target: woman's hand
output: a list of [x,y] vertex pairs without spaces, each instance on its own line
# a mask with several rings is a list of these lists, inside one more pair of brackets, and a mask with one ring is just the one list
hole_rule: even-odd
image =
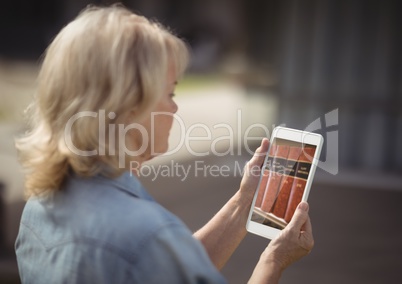
[[311,222],[308,214],[309,206],[307,202],[301,202],[298,206],[291,221],[281,232],[279,236],[270,243],[264,252],[266,258],[270,259],[279,264],[282,270],[286,268],[291,264],[306,255],[312,250],[314,243]]
[[246,224],[255,191],[258,185],[261,167],[268,149],[268,139],[263,139],[260,146],[256,151],[252,158],[245,167],[245,172],[240,187],[240,189],[206,225],[193,235],[201,241],[213,262],[218,269],[222,268],[243,239],[247,233],[246,228]]
[[257,188],[261,172],[261,167],[265,159],[265,157],[269,147],[269,143],[268,139],[264,138],[261,142],[260,146],[255,152],[251,159],[246,165],[244,169],[244,174],[240,186],[240,190],[241,194],[245,196],[249,199],[251,204],[252,199]]
[[308,213],[309,207],[306,202],[301,202],[298,206],[289,224],[283,229],[278,237],[270,242],[270,243],[262,254],[258,263],[254,271],[249,283],[277,283],[283,270],[285,269],[293,263],[309,253],[312,249],[314,245],[311,222]]

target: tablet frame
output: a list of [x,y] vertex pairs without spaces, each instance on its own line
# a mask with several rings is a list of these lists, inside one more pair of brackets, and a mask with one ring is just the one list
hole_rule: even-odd
[[[309,144],[317,147],[316,148],[311,167],[302,198],[302,201],[307,201],[310,191],[311,186],[319,159],[324,139],[320,134],[294,129],[283,127],[276,127],[273,131],[270,141],[270,148],[275,138],[283,139],[304,144]],[[252,215],[254,208],[263,174],[263,171],[268,159],[268,154],[270,149],[267,150],[263,166],[262,165],[261,169],[260,179],[258,183],[257,189],[254,195],[246,225],[246,230],[252,233],[269,239],[273,239],[277,237],[281,231],[281,230],[251,220]]]

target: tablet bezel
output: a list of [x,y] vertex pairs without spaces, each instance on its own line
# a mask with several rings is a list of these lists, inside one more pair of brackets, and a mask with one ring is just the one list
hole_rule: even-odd
[[[276,127],[273,131],[270,141],[270,146],[271,146],[275,138],[278,138],[300,143],[314,145],[316,149],[313,159],[309,175],[306,184],[302,198],[302,201],[307,201],[309,195],[312,182],[319,159],[323,143],[323,138],[320,134],[304,131],[283,127]],[[281,231],[281,230],[253,221],[251,219],[258,193],[258,189],[259,189],[262,178],[263,166],[261,170],[261,175],[251,206],[246,226],[247,231],[266,238],[273,239],[277,237]],[[264,161],[264,166],[268,159],[269,148]]]

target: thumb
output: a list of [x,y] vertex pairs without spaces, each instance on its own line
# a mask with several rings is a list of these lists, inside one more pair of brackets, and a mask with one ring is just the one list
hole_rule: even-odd
[[260,147],[258,147],[253,156],[249,162],[249,166],[251,167],[258,166],[256,167],[261,167],[262,163],[263,163],[267,152],[269,147],[269,141],[267,138],[263,138],[261,142],[261,143]]
[[302,229],[303,225],[307,222],[308,218],[308,216],[309,206],[307,202],[302,201],[297,207],[295,212],[289,224],[288,225],[292,231],[292,229],[294,229],[298,232]]
[[269,143],[268,139],[264,138],[261,142],[261,143],[260,147],[256,150],[253,156],[250,160],[245,166],[244,171],[245,169],[245,176],[249,177],[253,177],[251,179],[247,178],[242,180],[242,183],[246,182],[247,183],[253,182],[251,186],[255,189],[257,185],[254,185],[254,183],[258,183],[258,179],[260,176],[261,168],[265,158],[267,152],[269,147]]

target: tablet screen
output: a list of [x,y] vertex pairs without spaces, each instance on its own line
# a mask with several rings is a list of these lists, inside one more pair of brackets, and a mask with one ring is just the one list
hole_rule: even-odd
[[262,168],[262,173],[252,215],[251,220],[255,222],[279,229],[283,229],[288,224],[292,217],[298,204],[301,202],[309,175],[316,148],[316,146],[308,144],[291,141],[279,138],[275,138],[271,144],[268,155]]

